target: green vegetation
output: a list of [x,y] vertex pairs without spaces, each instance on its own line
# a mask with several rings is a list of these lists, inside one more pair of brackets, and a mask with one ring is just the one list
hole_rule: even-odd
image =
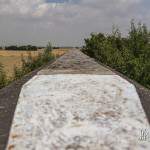
[[19,46],[14,45],[10,46],[6,46],[5,49],[6,50],[15,50],[24,51],[22,50],[29,51],[35,51],[39,48],[38,47],[30,45],[24,46]]
[[52,54],[52,47],[50,43],[49,43],[45,49],[44,53],[40,54],[39,52],[39,54],[36,58],[32,56],[30,52],[29,53],[27,58],[24,58],[22,55],[22,67],[16,67],[15,65],[14,70],[14,75],[13,77],[8,79],[5,73],[2,65],[0,63],[0,88],[2,88],[7,85],[11,82],[15,80],[19,79],[25,75],[26,74],[34,70],[51,61],[55,58],[54,57]]
[[3,68],[2,64],[0,64],[0,88],[4,87],[7,83],[7,80],[6,75]]
[[52,54],[52,47],[50,43],[49,42],[46,48],[45,47],[44,53],[40,54],[40,52],[37,58],[36,56],[36,58],[31,55],[31,53],[29,53],[27,58],[24,58],[22,55],[22,66],[21,68],[17,68],[15,65],[14,70],[14,77],[15,81],[17,79],[19,79],[26,74],[34,70],[47,63],[54,59],[54,56]]
[[103,63],[119,71],[124,74],[130,78],[135,80],[141,84],[148,88],[150,88],[150,30],[149,32],[146,26],[146,25],[140,23],[136,26],[134,22],[132,19],[130,30],[127,37],[122,37],[121,32],[117,29],[114,28],[112,34],[108,35],[104,35],[103,33],[95,34],[91,34],[90,38],[85,39],[85,45],[83,48],[83,52],[94,58],[98,61]]

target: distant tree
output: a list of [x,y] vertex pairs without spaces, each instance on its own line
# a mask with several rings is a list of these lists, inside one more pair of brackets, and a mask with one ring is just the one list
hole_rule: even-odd
[[6,46],[5,49],[8,50],[17,50],[22,51],[23,50],[28,51],[32,51],[30,50],[35,51],[37,50],[37,47],[35,46],[30,45],[24,46],[17,46],[13,45],[15,46]]

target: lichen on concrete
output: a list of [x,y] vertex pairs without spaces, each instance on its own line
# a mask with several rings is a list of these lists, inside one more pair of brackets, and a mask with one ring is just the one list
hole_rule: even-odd
[[55,75],[38,75],[33,78],[23,86],[18,103],[13,122],[7,149],[18,150],[114,150],[127,150],[125,149],[134,150],[150,150],[150,143],[147,141],[144,142],[140,140],[141,129],[149,128],[149,125],[142,107],[140,101],[139,97],[134,86],[127,81],[116,75],[98,75],[76,74],[59,74]]
[[113,72],[94,61],[95,60],[91,58],[81,52],[82,51],[76,50],[71,50],[64,55],[56,60],[56,61],[46,68],[42,70],[37,74],[42,75],[59,74],[90,74],[107,75],[114,74]]

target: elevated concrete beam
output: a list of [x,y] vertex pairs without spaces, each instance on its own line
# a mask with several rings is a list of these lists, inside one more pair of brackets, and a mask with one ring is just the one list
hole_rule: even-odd
[[28,82],[24,85],[21,91],[13,122],[7,147],[8,150],[114,150],[150,150],[150,145],[148,131],[149,133],[149,125],[141,104],[139,97],[134,86],[126,80],[115,74],[111,71],[95,62],[95,61],[77,50],[69,51],[69,52],[57,60],[53,64],[42,70]]
[[143,129],[147,129],[149,126],[138,96],[134,86],[117,75],[92,75],[74,74],[76,75],[68,74],[62,74],[60,75],[39,75],[35,77],[23,86],[20,96],[13,123],[7,149],[22,150],[78,150],[76,149],[85,150],[127,150],[125,149],[134,150],[149,150],[150,146],[149,142],[140,141],[141,131]]
[[37,74],[41,75],[45,75],[58,74],[90,74],[105,75],[116,74],[114,73],[108,69],[104,67],[96,62],[91,58],[81,52],[82,51],[76,50],[70,50],[70,51],[55,61],[53,64],[42,70]]

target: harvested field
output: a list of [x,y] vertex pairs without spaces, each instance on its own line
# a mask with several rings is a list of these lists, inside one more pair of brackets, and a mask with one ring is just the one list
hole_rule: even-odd
[[[43,50],[35,51],[12,51],[0,50],[0,62],[4,67],[4,69],[6,73],[8,76],[12,76],[13,74],[14,65],[15,66],[20,67],[21,65],[21,56],[27,57],[29,54],[30,52],[32,56],[36,57],[38,54],[43,52]],[[68,49],[54,49],[52,53],[56,56],[60,56],[64,54],[67,50],[68,52]]]

